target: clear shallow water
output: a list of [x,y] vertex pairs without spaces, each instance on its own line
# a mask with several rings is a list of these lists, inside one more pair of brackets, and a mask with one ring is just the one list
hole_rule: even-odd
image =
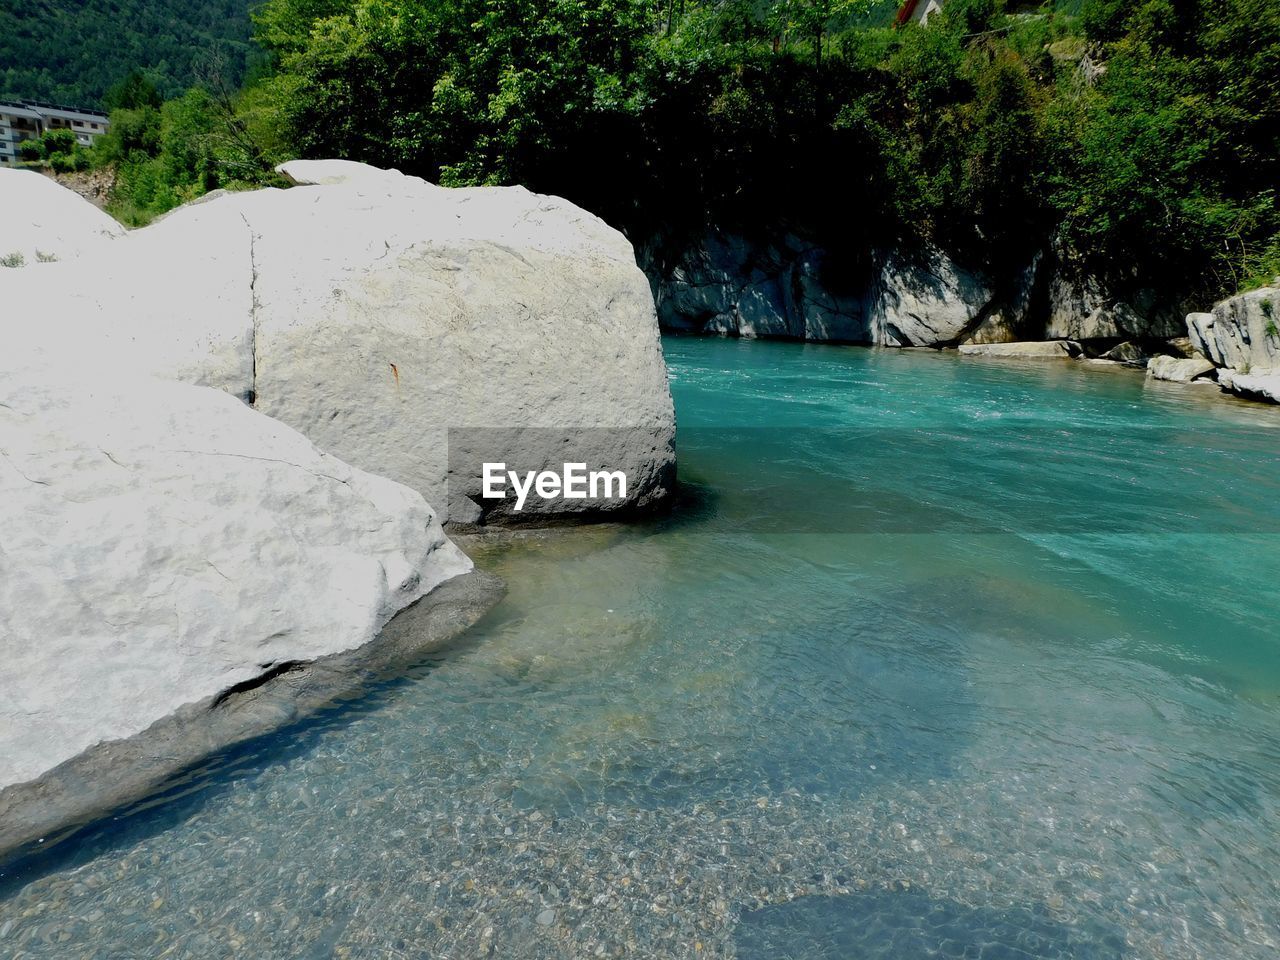
[[482,564],[508,577],[511,595],[463,646],[365,699],[214,763],[187,793],[94,832],[52,858],[0,879],[0,957],[411,957],[664,956],[768,958],[1272,958],[1280,951],[1280,647],[1280,412],[1075,364],[1009,365],[932,354],[676,339],[667,343],[679,418],[683,504],[672,518],[639,528],[597,528],[470,545]]

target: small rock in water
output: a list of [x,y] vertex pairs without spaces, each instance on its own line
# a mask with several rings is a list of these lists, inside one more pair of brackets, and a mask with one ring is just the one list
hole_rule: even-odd
[[536,923],[541,926],[549,926],[553,924],[555,920],[555,911],[551,909],[545,909],[538,914],[536,918]]

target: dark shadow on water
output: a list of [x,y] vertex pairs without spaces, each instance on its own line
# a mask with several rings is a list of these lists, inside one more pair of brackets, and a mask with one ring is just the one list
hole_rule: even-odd
[[928,958],[962,958],[966,960],[1123,960],[1127,946],[1120,931],[1098,924],[1065,925],[1052,920],[1043,906],[1008,908],[970,907],[915,891],[884,891],[842,896],[812,896],[742,914],[735,936],[738,960],[924,960]]
[[647,533],[667,533],[682,529],[706,525],[715,521],[720,513],[723,495],[711,482],[698,473],[682,467],[677,467],[677,483],[669,511],[636,525],[636,531]]

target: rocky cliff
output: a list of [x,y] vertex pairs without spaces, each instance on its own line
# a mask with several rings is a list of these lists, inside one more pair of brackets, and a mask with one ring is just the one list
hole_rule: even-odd
[[1247,398],[1280,402],[1280,284],[1238,294],[1215,305],[1211,312],[1188,314],[1187,332],[1195,349],[1217,367],[1217,380],[1226,390]]
[[640,246],[640,261],[650,278],[661,324],[670,331],[750,337],[776,337],[903,347],[1055,340],[1087,341],[1097,354],[1124,340],[1161,340],[1182,335],[1184,325],[1175,305],[1163,302],[1153,292],[1140,292],[1124,297],[1109,292],[1104,282],[1080,269],[1064,247],[1028,252],[1025,262],[1008,266],[997,273],[962,265],[938,249],[885,249],[839,254],[790,232],[771,239],[752,239],[741,233],[713,230],[695,241],[680,244],[658,237]]

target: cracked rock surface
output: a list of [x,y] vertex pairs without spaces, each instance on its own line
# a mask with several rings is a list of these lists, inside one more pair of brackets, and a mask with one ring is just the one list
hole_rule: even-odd
[[[624,236],[569,202],[514,188],[443,189],[414,177],[343,161],[297,161],[280,168],[298,187],[209,196],[70,262],[42,263],[16,272],[9,289],[12,323],[0,319],[0,328],[12,350],[50,367],[104,370],[123,379],[155,376],[220,388],[293,427],[336,457],[414,488],[447,517],[469,522],[482,519],[474,488],[448,489],[450,430],[496,430],[486,436],[453,438],[485,460],[506,461],[523,470],[559,467],[565,458],[628,474],[628,497],[608,503],[558,500],[532,505],[553,512],[604,512],[645,506],[665,497],[674,480],[674,417],[651,293]],[[36,314],[50,319],[37,326],[15,318]]]

